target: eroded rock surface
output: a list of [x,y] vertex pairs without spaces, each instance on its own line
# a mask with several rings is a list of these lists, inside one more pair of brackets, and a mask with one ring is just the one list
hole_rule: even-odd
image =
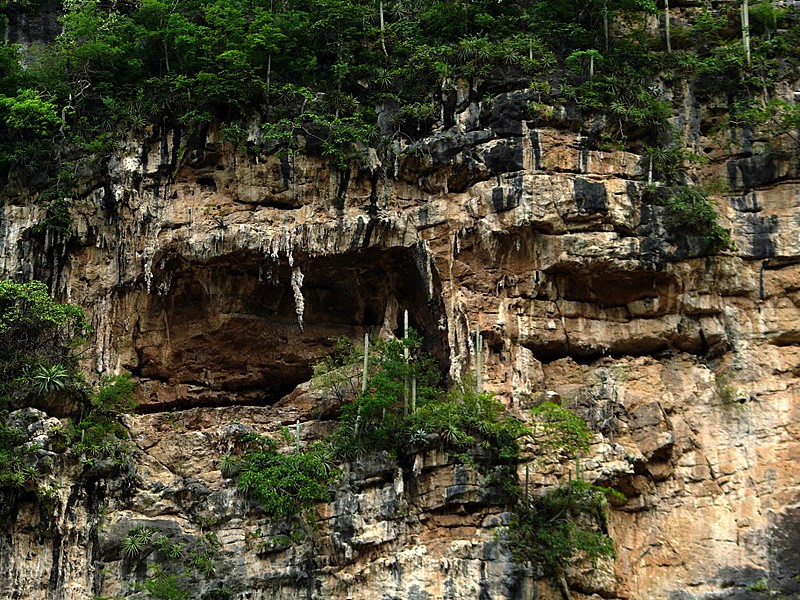
[[[5,275],[46,277],[62,298],[87,307],[97,334],[87,365],[98,372],[130,370],[139,381],[140,413],[127,420],[139,451],[117,479],[64,472],[51,517],[22,496],[4,518],[15,525],[0,538],[0,595],[17,598],[145,597],[141,587],[154,556],[125,557],[121,540],[139,527],[167,533],[191,550],[208,553],[216,576],[206,580],[194,567],[186,575],[199,598],[560,598],[560,590],[513,560],[501,536],[509,511],[480,474],[442,455],[424,455],[405,471],[385,456],[347,466],[333,504],[318,507],[319,531],[301,543],[289,544],[279,526],[266,521],[220,472],[220,459],[244,432],[276,433],[300,419],[305,442],[331,430],[330,414],[321,415],[310,385],[311,364],[329,351],[331,337],[400,332],[403,309],[453,380],[475,365],[472,331],[480,330],[486,341],[483,360],[485,381],[521,419],[545,396],[576,408],[595,432],[592,453],[582,460],[584,478],[622,490],[628,502],[611,510],[609,527],[617,548],[617,560],[569,574],[573,598],[655,599],[752,598],[762,579],[789,598],[797,592],[798,429],[800,251],[796,143],[787,137],[760,141],[747,157],[730,158],[698,133],[697,146],[710,148],[704,181],[725,181],[729,191],[717,198],[724,225],[731,227],[736,250],[710,256],[708,241],[668,227],[664,207],[642,201],[647,165],[635,152],[596,150],[557,107],[547,125],[522,119],[528,92],[499,93],[491,107],[465,100],[450,117],[453,127],[380,159],[374,153],[344,175],[314,156],[247,153],[221,142],[213,127],[191,140],[181,131],[160,131],[118,150],[102,177],[85,180],[71,236],[50,239],[33,231],[40,209],[30,203],[8,201],[0,213],[0,269]],[[567,474],[552,470],[537,483],[554,483]]]

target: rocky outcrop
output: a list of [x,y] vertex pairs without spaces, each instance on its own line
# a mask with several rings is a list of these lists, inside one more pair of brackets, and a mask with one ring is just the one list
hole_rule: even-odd
[[[648,165],[637,153],[598,148],[591,127],[557,106],[546,123],[527,118],[528,91],[502,92],[487,106],[461,89],[447,128],[411,145],[396,143],[381,157],[370,151],[345,174],[310,154],[265,153],[255,126],[246,151],[221,141],[217,131],[157,131],[121,146],[100,175],[87,173],[73,202],[74,224],[70,235],[35,232],[42,211],[24,197],[7,199],[0,214],[0,268],[4,275],[46,278],[60,297],[88,308],[97,335],[85,365],[98,373],[128,369],[138,378],[140,411],[127,421],[138,449],[127,476],[107,479],[75,465],[59,479],[51,513],[23,494],[14,500],[2,546],[1,594],[19,598],[144,597],[156,563],[165,582],[172,576],[204,598],[556,598],[562,593],[524,565],[515,564],[503,540],[509,509],[480,473],[439,454],[422,455],[406,469],[384,456],[346,466],[333,503],[316,509],[319,528],[294,545],[222,476],[219,462],[243,430],[275,434],[299,419],[306,442],[331,429],[330,414],[319,415],[309,381],[312,362],[327,354],[331,338],[398,333],[404,309],[452,380],[474,366],[474,330],[484,335],[484,381],[520,419],[545,396],[575,408],[595,432],[592,452],[581,461],[584,478],[621,490],[628,500],[610,511],[609,528],[618,550],[615,562],[572,570],[567,582],[575,598],[755,598],[762,587],[791,596],[797,593],[796,520],[800,479],[793,465],[798,452],[799,271],[797,146],[791,138],[751,139],[730,157],[716,140],[693,134],[710,159],[698,176],[728,187],[716,200],[725,225],[731,228],[736,250],[712,255],[706,239],[668,227],[665,208],[643,200]],[[170,561],[151,544],[139,555],[122,553],[123,539],[143,528],[185,547],[184,558]],[[554,468],[534,477],[549,485],[568,475]],[[687,113],[677,121],[696,122],[700,116]]]

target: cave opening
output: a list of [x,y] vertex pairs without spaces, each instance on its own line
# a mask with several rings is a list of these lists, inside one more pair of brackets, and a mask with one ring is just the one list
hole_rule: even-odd
[[427,349],[437,360],[444,375],[450,363],[439,280],[422,266],[425,259],[416,248],[373,248],[339,255],[297,259],[291,266],[287,258],[276,260],[254,252],[239,252],[201,262],[175,254],[162,257],[153,273],[158,284],[166,293],[145,295],[133,337],[135,364],[128,366],[143,383],[142,411],[177,407],[273,404],[312,377],[312,365],[331,351],[334,339],[345,336],[360,345],[366,332],[372,338],[402,335],[403,310],[409,310],[410,325],[424,336]]

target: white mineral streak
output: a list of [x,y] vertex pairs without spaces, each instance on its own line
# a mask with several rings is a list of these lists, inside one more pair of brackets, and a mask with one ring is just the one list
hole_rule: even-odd
[[291,281],[291,285],[294,297],[295,304],[295,308],[298,324],[302,332],[304,328],[303,320],[304,316],[305,303],[302,292],[302,287],[304,276],[299,266],[297,266],[292,270]]

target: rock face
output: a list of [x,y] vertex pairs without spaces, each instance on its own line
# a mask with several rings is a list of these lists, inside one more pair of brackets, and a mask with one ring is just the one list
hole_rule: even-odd
[[[728,191],[716,198],[724,225],[730,227],[737,250],[712,255],[704,238],[668,228],[665,208],[642,200],[647,164],[637,153],[596,149],[587,133],[592,124],[575,124],[559,106],[547,123],[524,119],[528,91],[498,93],[491,106],[471,101],[465,90],[445,129],[411,146],[396,145],[384,158],[369,154],[346,174],[306,152],[290,158],[240,151],[220,141],[217,131],[158,131],[118,149],[101,177],[87,175],[76,198],[73,232],[67,237],[33,232],[40,210],[22,197],[6,201],[0,213],[0,269],[3,275],[46,278],[61,298],[88,308],[97,335],[86,365],[98,373],[129,369],[139,381],[140,412],[127,421],[139,450],[121,475],[63,472],[50,513],[23,496],[2,511],[9,526],[0,540],[0,596],[12,598],[143,597],[156,552],[127,556],[121,546],[130,534],[144,527],[185,546],[185,558],[162,566],[161,581],[177,578],[201,598],[559,598],[563,592],[513,560],[501,534],[510,509],[479,473],[440,454],[421,455],[412,469],[381,456],[346,466],[333,503],[316,509],[320,529],[294,545],[220,473],[220,459],[243,432],[271,433],[300,419],[305,442],[330,429],[308,385],[312,362],[328,353],[331,337],[398,334],[404,309],[453,380],[475,365],[472,331],[483,333],[485,383],[521,419],[546,395],[576,409],[595,432],[591,453],[581,461],[584,478],[623,491],[628,501],[610,511],[609,527],[617,549],[617,560],[571,571],[566,583],[573,597],[626,599],[757,598],[771,590],[791,598],[800,593],[797,577],[800,432],[800,311],[800,193],[796,144],[789,136],[753,141],[733,159],[697,132],[696,146],[710,149],[702,180],[723,182]],[[538,483],[554,483],[563,475],[551,470]],[[696,105],[678,119],[698,119]]]

